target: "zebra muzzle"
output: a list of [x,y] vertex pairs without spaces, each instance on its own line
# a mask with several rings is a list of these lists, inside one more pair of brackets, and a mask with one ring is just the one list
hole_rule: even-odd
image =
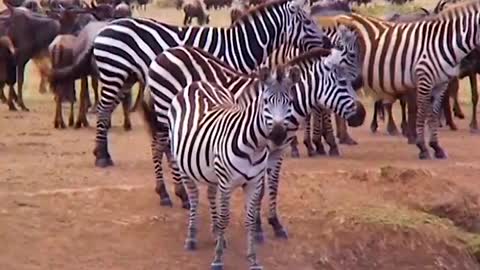
[[355,114],[354,114],[347,119],[348,125],[352,127],[356,127],[361,126],[364,122],[366,114],[366,112],[364,106],[358,101],[356,101],[356,109]]
[[274,124],[272,129],[268,137],[268,139],[272,141],[275,145],[280,146],[285,140],[287,136],[287,129],[282,126],[283,125]]

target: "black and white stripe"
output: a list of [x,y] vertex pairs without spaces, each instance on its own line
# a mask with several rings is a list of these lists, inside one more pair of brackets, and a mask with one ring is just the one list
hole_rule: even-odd
[[[98,109],[96,144],[94,152],[96,157],[96,165],[102,167],[113,165],[108,149],[107,135],[109,118],[125,91],[129,91],[131,85],[137,81],[144,81],[150,64],[155,57],[166,49],[181,45],[199,47],[225,62],[233,68],[242,72],[250,72],[266,59],[269,54],[284,43],[294,44],[303,51],[307,51],[313,48],[329,45],[328,39],[311,19],[303,9],[305,0],[282,0],[259,7],[242,17],[234,24],[227,28],[205,27],[180,27],[162,23],[149,19],[130,18],[116,20],[104,28],[94,40],[93,51],[94,58],[99,71],[102,87],[100,102]],[[156,100],[155,106],[164,110],[168,109],[168,103],[163,103],[164,100]],[[161,123],[166,123],[165,119],[159,119]]]
[[[268,140],[272,141],[277,145],[282,144],[287,134],[288,119],[291,115],[291,103],[290,88],[299,77],[298,71],[279,70],[270,72],[265,68],[260,71],[259,78],[245,88],[238,89],[240,95],[246,95],[245,100],[250,99],[252,94],[256,96],[249,102],[237,103],[230,90],[220,85],[207,82],[194,82],[176,95],[168,113],[172,153],[175,162],[179,169],[183,183],[187,190],[190,203],[190,212],[186,246],[188,250],[195,249],[197,240],[197,212],[199,197],[197,183],[204,183],[208,185],[208,195],[212,220],[212,228],[216,238],[215,256],[212,265],[212,269],[223,269],[223,256],[225,245],[225,231],[230,219],[230,198],[234,189],[241,186],[245,192],[247,209],[245,223],[248,231],[247,238],[247,255],[251,270],[261,269],[258,263],[255,245],[257,229],[256,222],[260,206],[260,195],[267,166],[268,152]],[[219,190],[219,204],[217,213],[216,191]],[[285,71],[291,74],[285,76]]]
[[[343,53],[335,48],[327,58],[328,51],[317,49],[303,55],[289,62],[289,66],[299,66],[301,75],[301,82],[294,87],[295,98],[293,106],[294,116],[291,120],[291,125],[285,145],[289,143],[297,130],[300,124],[313,108],[320,107],[330,110],[350,121],[353,126],[363,123],[364,113],[363,106],[356,101],[356,96],[349,79],[341,65]],[[190,83],[197,81],[206,81],[218,84],[230,91],[237,101],[240,90],[255,82],[254,78],[250,75],[246,75],[237,72],[221,61],[210,54],[200,49],[191,47],[177,47],[165,51],[152,62],[147,82],[153,77],[169,78],[154,87],[163,89],[161,97],[173,97]],[[268,182],[270,200],[269,223],[273,226],[277,236],[286,236],[285,230],[278,220],[276,209],[276,201],[278,182],[278,175],[280,170],[283,147],[275,147],[269,157],[269,166],[270,176]],[[154,110],[153,114],[154,130],[152,148],[156,177],[156,189],[160,196],[161,204],[170,205],[171,201],[166,188],[161,168],[159,164],[164,151],[168,156],[170,150],[158,148],[159,140],[168,140],[158,124],[158,120],[165,112]],[[178,170],[173,166],[173,172],[176,194],[183,199],[184,207],[187,207],[187,196],[182,192]],[[156,97],[152,94],[150,105]],[[251,95],[248,100],[252,100],[255,95]]]

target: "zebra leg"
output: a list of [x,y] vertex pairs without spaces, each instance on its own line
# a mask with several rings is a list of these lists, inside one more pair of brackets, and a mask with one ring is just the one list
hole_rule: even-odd
[[380,106],[383,106],[382,101],[383,100],[377,100],[379,101],[375,101],[371,125],[370,124],[370,129],[372,133],[376,133],[376,132],[378,128],[378,121],[377,117],[379,113],[380,109]]
[[155,177],[156,182],[155,189],[156,193],[160,196],[160,205],[164,206],[168,206],[172,207],[173,205],[169,194],[166,188],[163,173],[162,159],[164,151],[164,145],[169,142],[163,143],[161,141],[166,139],[166,138],[161,131],[156,131],[158,132],[154,132],[151,144],[152,157],[154,165]]
[[[220,167],[218,163],[214,164],[219,184],[218,186],[220,191],[219,210],[218,220],[215,231],[216,233],[216,244],[214,260],[211,264],[211,270],[223,270],[223,264],[224,266],[223,258],[226,240],[225,239],[225,230],[229,223],[230,217],[230,207],[231,189],[229,184],[230,180],[225,178],[225,173],[223,169],[219,168]],[[253,225],[254,227],[256,213],[253,213]],[[251,213],[247,211],[246,215],[249,217]],[[193,201],[190,199],[191,203]]]
[[244,189],[246,196],[246,203],[247,209],[246,214],[245,225],[247,229],[248,234],[247,239],[247,257],[249,261],[250,265],[249,270],[261,270],[262,268],[258,263],[257,259],[256,244],[257,237],[256,224],[256,218],[260,209],[260,195],[263,183],[263,179],[265,176],[265,172],[262,172],[254,179],[247,183]]
[[130,112],[135,112],[140,106],[141,102],[143,99],[144,92],[145,88],[145,84],[139,82],[139,90],[137,96],[137,97],[133,106],[130,110]]
[[113,162],[109,153],[108,148],[108,132],[111,116],[114,110],[120,102],[118,95],[114,97],[108,96],[107,93],[111,95],[112,93],[117,94],[115,91],[110,89],[104,84],[102,88],[102,94],[105,93],[105,97],[101,97],[98,109],[96,132],[96,146],[93,152],[96,158],[95,162],[95,166],[103,168],[110,166],[113,166]]
[[430,115],[431,109],[431,96],[430,89],[423,90],[426,93],[419,93],[417,99],[417,114],[416,127],[417,135],[416,144],[419,150],[419,159],[430,159],[430,155],[426,147],[425,140],[425,136],[424,132],[426,119]]
[[280,238],[287,239],[288,237],[287,231],[281,223],[278,217],[277,202],[280,169],[283,161],[283,156],[282,158],[283,150],[277,150],[269,153],[268,164],[267,184],[269,199],[269,205],[268,222],[272,227],[274,231],[275,237]]
[[198,221],[197,217],[198,213],[199,191],[197,185],[193,180],[186,176],[182,176],[182,181],[189,194],[190,206],[191,204],[189,215],[189,221],[188,226],[187,237],[185,241],[185,249],[191,251],[197,249],[197,230],[198,232],[197,225]]
[[291,157],[294,158],[299,158],[300,156],[298,148],[298,139],[296,135],[292,138],[291,144],[290,142],[291,150]]
[[313,112],[307,116],[305,121],[305,125],[304,138],[303,142],[307,150],[307,153],[309,157],[311,157],[315,155],[315,150],[313,147],[311,135],[311,125],[314,112]]
[[321,134],[325,139],[330,148],[329,151],[329,156],[338,156],[340,155],[337,143],[334,134],[334,132],[331,119],[331,113],[325,112],[322,115],[322,129]]
[[126,131],[130,131],[132,128],[130,117],[130,109],[132,98],[132,93],[131,88],[125,95],[122,99],[122,105],[124,117],[124,130]]
[[[171,171],[174,184],[175,195],[182,200],[182,208],[187,209],[191,208],[190,207],[189,201],[187,193],[182,184],[181,179],[181,174],[176,162],[174,162],[174,161],[170,147],[170,143],[168,141],[168,136],[165,140],[167,141],[167,145],[163,143],[164,141],[162,140],[163,146],[164,147],[160,149],[165,149],[161,152],[164,152],[167,158],[167,162],[169,163]],[[165,184],[164,186],[163,184],[164,188],[165,190]]]
[[428,122],[430,130],[430,135],[429,146],[434,150],[434,154],[435,158],[440,159],[445,159],[446,155],[444,151],[439,144],[438,139],[438,127],[439,115],[441,111],[442,100],[447,90],[448,84],[442,84],[433,89],[433,104],[431,107],[431,114],[429,118],[428,117]]
[[471,96],[472,102],[472,118],[470,124],[470,131],[473,133],[479,132],[478,131],[477,117],[476,115],[478,100],[478,91],[477,84],[476,75],[477,74],[473,73],[469,75],[469,77],[471,84],[472,98]]
[[330,113],[323,111],[325,110],[319,110],[321,111],[316,111],[312,112],[312,120],[313,130],[312,141],[316,148],[315,155],[325,155],[326,153],[324,146],[322,142],[322,129],[323,131],[325,127],[324,118],[325,114],[329,114]]
[[211,227],[211,231],[216,237],[217,232],[218,224],[217,226],[218,220],[217,204],[216,200],[217,194],[217,189],[218,189],[216,185],[208,185],[207,192],[207,198],[209,203],[211,222],[212,222]]

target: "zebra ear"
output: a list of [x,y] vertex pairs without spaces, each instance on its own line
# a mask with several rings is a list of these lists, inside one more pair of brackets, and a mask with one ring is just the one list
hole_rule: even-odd
[[300,82],[301,78],[301,75],[299,67],[295,66],[293,66],[289,68],[288,76],[293,85],[297,83]]
[[258,70],[257,74],[260,81],[265,83],[271,77],[271,73],[268,67],[262,67]]

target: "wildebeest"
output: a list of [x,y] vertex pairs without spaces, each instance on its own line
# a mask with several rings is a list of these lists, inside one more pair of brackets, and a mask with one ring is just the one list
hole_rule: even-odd
[[186,0],[183,4],[182,8],[184,12],[184,19],[183,24],[186,25],[190,25],[192,22],[192,20],[195,16],[199,25],[208,24],[209,22],[209,16],[206,12],[206,8],[204,3],[200,0]]
[[[4,35],[0,37],[0,101],[7,104],[12,111],[15,107],[14,100],[17,101],[17,96],[15,92],[14,86],[16,82],[16,72],[15,49],[13,44],[8,36]],[[5,96],[3,90],[5,84],[9,85],[9,89],[8,100]]]
[[[46,16],[33,12],[25,8],[16,8],[6,3],[8,8],[8,14],[4,17],[0,18],[7,34],[11,40],[16,49],[17,79],[18,96],[17,103],[23,110],[28,111],[23,99],[23,92],[24,72],[26,64],[31,58],[35,63],[43,75],[49,68],[48,54],[47,47],[58,33],[60,26],[59,22]],[[13,106],[11,109],[15,109]]]

